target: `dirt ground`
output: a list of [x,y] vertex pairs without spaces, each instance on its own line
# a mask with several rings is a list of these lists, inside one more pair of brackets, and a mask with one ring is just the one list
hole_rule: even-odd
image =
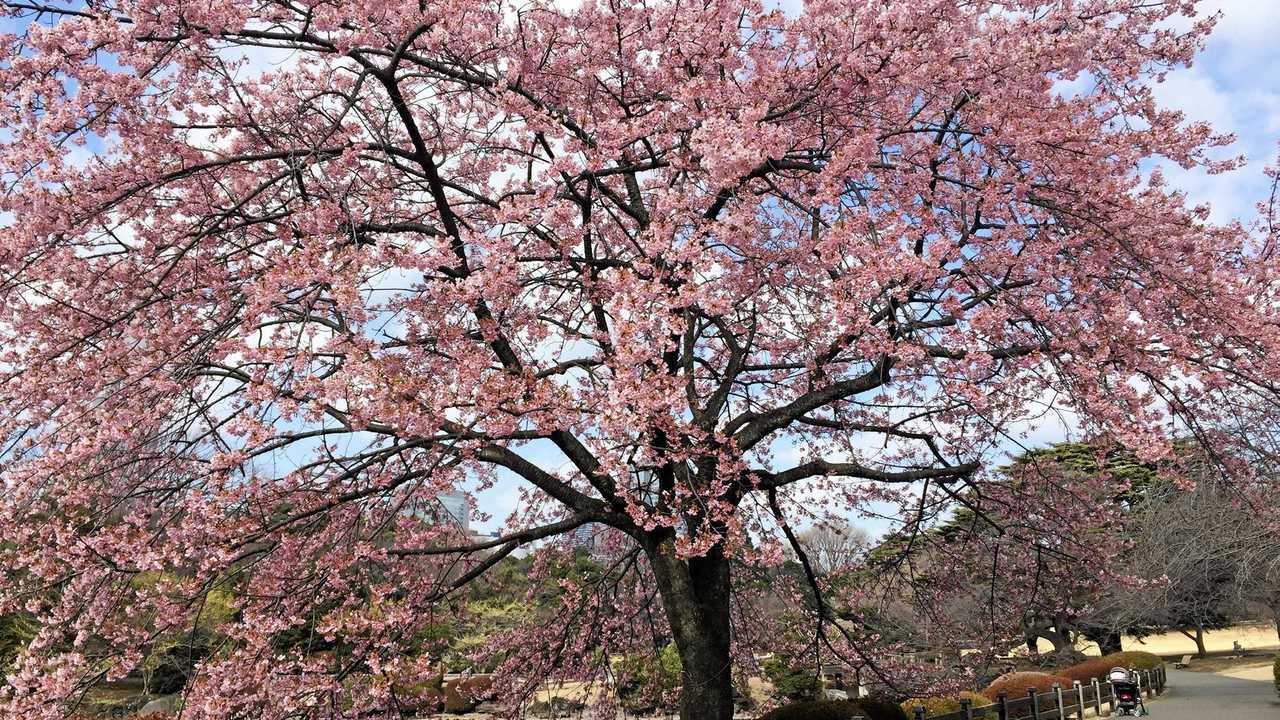
[[[1280,651],[1280,643],[1274,623],[1258,623],[1237,626],[1218,631],[1207,631],[1205,635],[1206,650],[1211,653],[1232,651],[1234,641],[1247,651]],[[1195,643],[1179,633],[1172,632],[1138,639],[1127,636],[1123,639],[1123,649],[1128,650],[1141,650],[1165,656],[1177,656],[1196,653]],[[1089,643],[1081,645],[1080,649],[1088,654],[1099,654],[1096,645]]]
[[1193,659],[1186,668],[1188,671],[1210,673],[1225,677],[1247,680],[1270,682],[1272,678],[1272,656],[1268,655],[1237,657],[1213,657],[1202,659]]

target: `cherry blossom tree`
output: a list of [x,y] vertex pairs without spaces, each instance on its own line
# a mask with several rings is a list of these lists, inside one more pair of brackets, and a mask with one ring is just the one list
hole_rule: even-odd
[[[610,534],[608,562],[591,574],[558,576],[552,606],[488,645],[497,691],[513,705],[548,677],[595,677],[611,655],[643,639],[675,644],[681,664],[681,718],[729,718],[732,674],[761,644],[751,590],[789,544],[805,572],[791,596],[811,609],[815,648],[877,673],[872,637],[839,624],[796,534],[805,525],[896,504],[910,527],[915,509],[982,488],[984,462],[1051,409],[1075,412],[1091,431],[1158,458],[1174,434],[1211,432],[1225,387],[1268,393],[1277,379],[1276,265],[1242,225],[1217,226],[1148,168],[1153,160],[1218,172],[1238,164],[1214,154],[1230,140],[1156,105],[1151,88],[1169,68],[1189,63],[1212,22],[1173,31],[1195,3],[1104,0],[813,2],[790,14],[753,2],[380,2],[103,0],[5,2],[0,270],[0,612],[27,612],[41,628],[17,657],[0,698],[6,717],[59,718],[96,683],[133,673],[163,639],[198,624],[211,592],[233,597],[216,642],[190,669],[183,718],[400,717],[436,666],[414,640],[517,548],[536,547],[535,575],[562,564],[565,534],[588,525]],[[441,493],[517,481],[525,495],[498,538],[472,541],[438,520]]]

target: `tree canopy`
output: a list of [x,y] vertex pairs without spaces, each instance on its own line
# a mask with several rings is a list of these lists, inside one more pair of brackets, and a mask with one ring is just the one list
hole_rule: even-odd
[[[183,685],[185,718],[398,717],[437,665],[412,640],[452,611],[451,601],[522,546],[539,550],[530,574],[545,574],[581,526],[609,529],[609,560],[599,571],[558,579],[556,620],[536,615],[476,648],[502,679],[494,685],[513,708],[546,678],[598,678],[611,653],[673,644],[680,660],[682,719],[731,717],[733,668],[750,666],[773,620],[791,623],[806,652],[891,675],[870,634],[844,624],[797,536],[799,527],[889,505],[909,530],[927,509],[983,484],[991,458],[1052,405],[1151,461],[1180,433],[1211,439],[1231,389],[1268,395],[1280,377],[1274,248],[1269,228],[1213,224],[1146,165],[1154,159],[1214,172],[1236,166],[1212,155],[1230,140],[1157,105],[1151,88],[1169,68],[1189,63],[1212,23],[1169,28],[1193,3],[1098,0],[811,2],[791,14],[756,2],[353,2],[108,0],[36,3],[3,3],[0,275],[0,612],[24,608],[40,627],[16,658],[0,703],[7,717],[61,718],[94,683],[132,673],[172,634],[197,625],[210,593],[227,590],[237,603]],[[496,539],[473,539],[437,519],[441,494],[517,482],[523,501]],[[1016,536],[1060,552],[1091,512],[1063,503],[1057,515],[1031,518]],[[804,572],[774,592],[793,612],[757,613],[761,575],[791,547]],[[1009,570],[1010,598],[1026,597],[1022,573]],[[988,634],[1011,633],[994,611]]]

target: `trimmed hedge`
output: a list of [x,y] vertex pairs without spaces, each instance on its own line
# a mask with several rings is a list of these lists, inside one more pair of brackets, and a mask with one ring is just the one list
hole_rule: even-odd
[[1069,688],[1073,684],[1071,679],[1063,675],[1041,672],[1020,671],[1006,674],[999,677],[983,690],[982,694],[988,697],[995,697],[1001,692],[1005,692],[1009,698],[1022,697],[1026,695],[1028,688],[1034,688],[1039,692],[1048,692],[1055,683],[1064,688]]
[[[972,708],[978,708],[994,704],[994,700],[983,694],[967,691],[962,691],[955,696],[949,697],[939,697],[913,698],[901,703],[901,707],[909,716],[913,716],[916,707],[925,707],[927,716],[941,715],[961,711],[961,699],[968,699]],[[976,712],[974,716],[980,716]]]
[[818,701],[797,702],[773,710],[761,716],[759,720],[849,720],[860,715],[869,720],[911,720],[899,705],[887,700],[875,698],[862,698],[855,700]]
[[1141,670],[1153,670],[1163,664],[1163,659],[1155,654],[1143,651],[1123,651],[1104,656],[1100,659],[1111,663],[1111,667],[1135,668]]
[[1079,681],[1083,684],[1089,684],[1093,678],[1106,679],[1109,672],[1116,664],[1106,657],[1098,657],[1087,660],[1057,671],[1061,675],[1075,681]]

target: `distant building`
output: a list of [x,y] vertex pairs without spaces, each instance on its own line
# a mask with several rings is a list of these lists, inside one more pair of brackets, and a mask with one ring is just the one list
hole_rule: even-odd
[[463,492],[450,492],[437,495],[437,501],[440,511],[435,519],[439,522],[448,522],[454,525],[464,533],[470,534],[469,522],[471,511],[470,499]]
[[599,532],[602,528],[595,523],[586,523],[573,530],[571,534],[571,542],[574,546],[592,550],[596,547]]

